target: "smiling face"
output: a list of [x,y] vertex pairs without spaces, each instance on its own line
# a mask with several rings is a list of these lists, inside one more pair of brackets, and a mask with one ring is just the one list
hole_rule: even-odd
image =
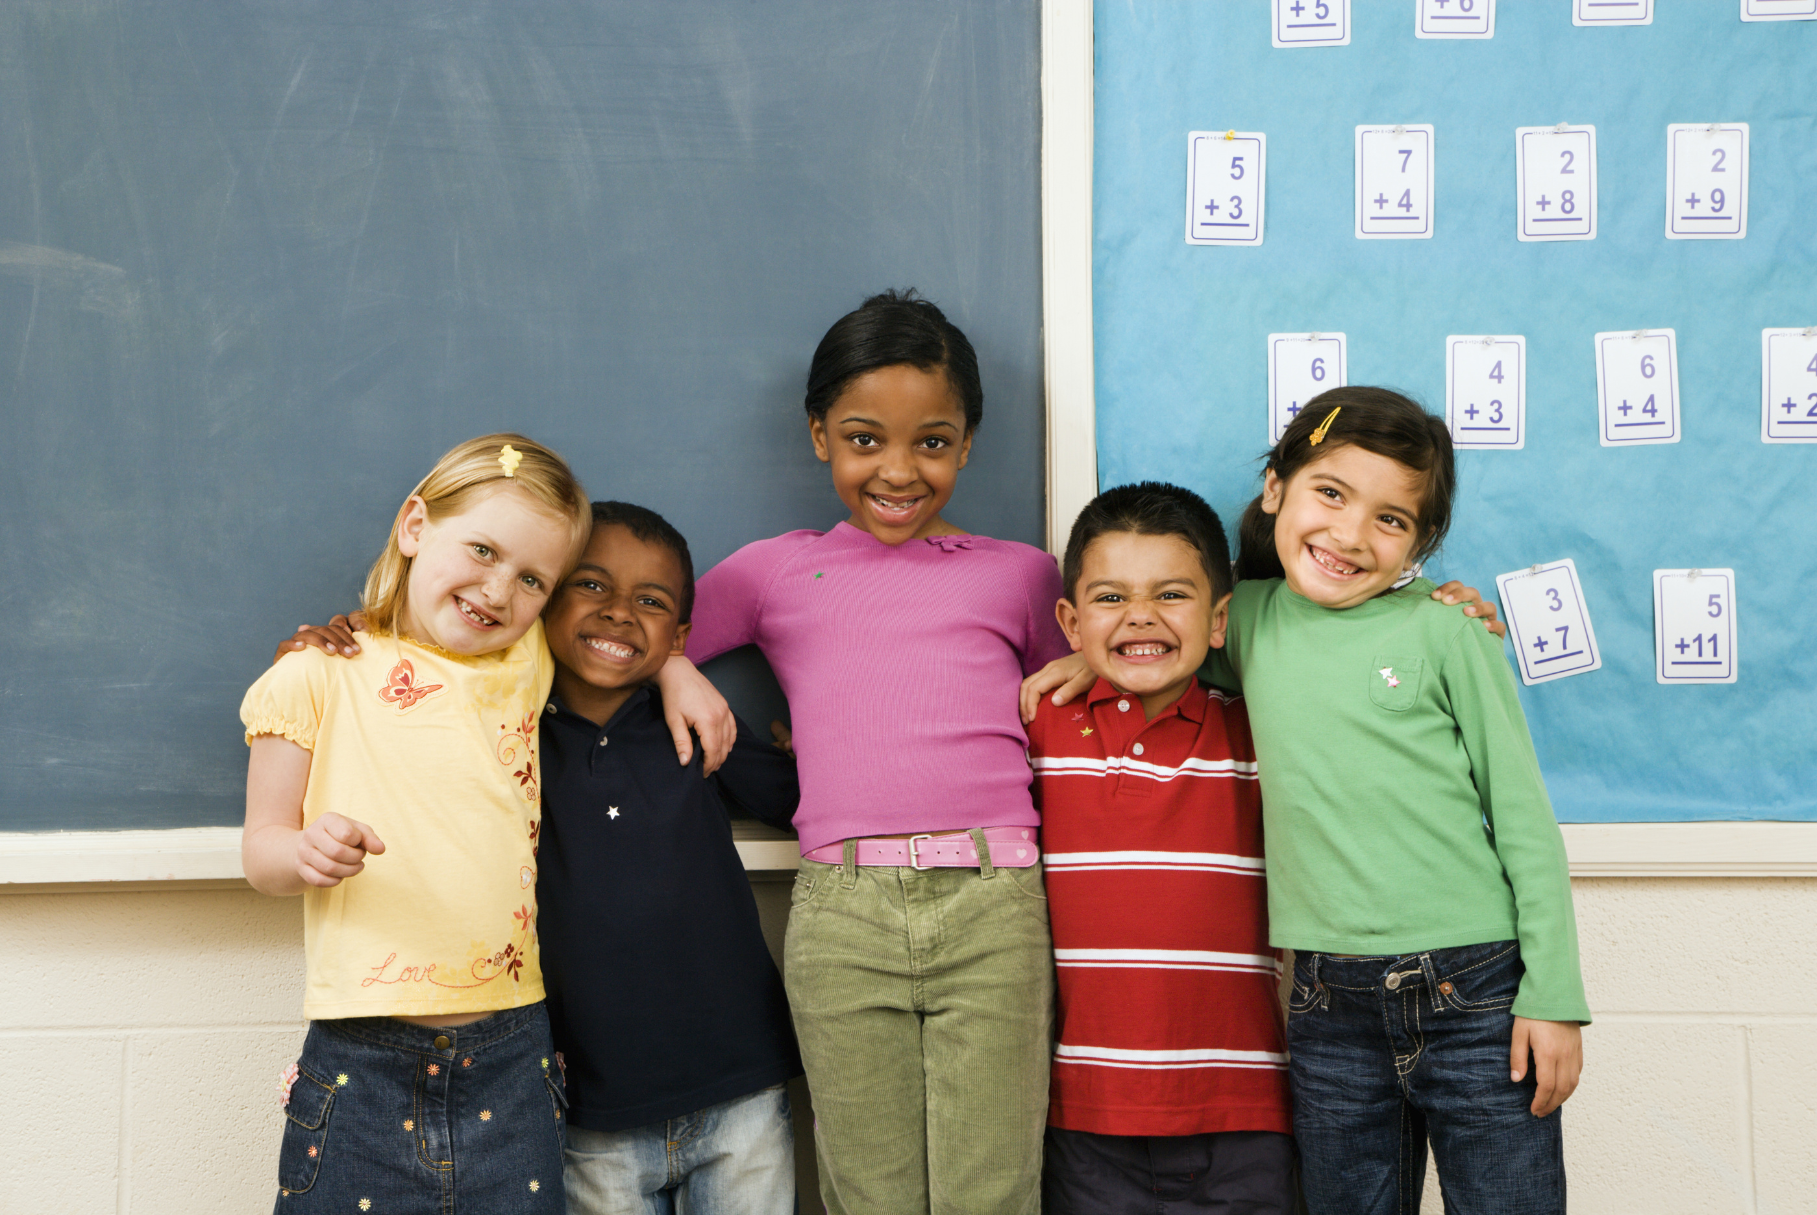
[[1261,509],[1274,516],[1274,542],[1289,588],[1324,607],[1338,609],[1356,606],[1385,592],[1412,566],[1417,545],[1417,520],[1424,493],[1424,478],[1390,458],[1347,444],[1306,463],[1285,484],[1271,471],[1266,475]]
[[962,407],[943,370],[927,371],[905,364],[885,367],[854,378],[823,417],[809,419],[817,457],[830,464],[836,493],[852,513],[849,522],[889,545],[955,531],[939,515],[953,493],[958,471],[965,466],[971,443]]
[[678,606],[684,578],[681,562],[667,546],[637,538],[629,528],[615,523],[596,526],[578,565],[562,585],[545,613],[545,632],[557,663],[556,692],[570,709],[603,725],[635,689],[654,677],[669,657],[683,653],[689,626],[679,622]]
[[540,613],[570,559],[570,524],[520,492],[502,489],[488,493],[460,512],[431,520],[424,500],[414,496],[407,503],[398,528],[397,549],[411,561],[404,604],[396,623],[399,633],[458,654],[479,655],[505,649],[523,636]]
[[1057,606],[1058,619],[1073,649],[1083,655],[1091,669],[1120,691],[1140,696],[1147,718],[1168,707],[1186,691],[1211,647],[1223,645],[1230,596],[1216,597],[1199,552],[1179,536],[1112,532],[1099,536],[1085,549],[1078,583]]

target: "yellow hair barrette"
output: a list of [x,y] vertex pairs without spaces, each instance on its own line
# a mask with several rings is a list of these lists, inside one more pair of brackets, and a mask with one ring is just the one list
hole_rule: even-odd
[[509,444],[504,444],[497,458],[506,478],[514,478],[516,470],[523,458],[522,454]]
[[1309,441],[1310,445],[1317,446],[1325,439],[1334,419],[1341,410],[1341,406],[1334,408],[1312,434]]

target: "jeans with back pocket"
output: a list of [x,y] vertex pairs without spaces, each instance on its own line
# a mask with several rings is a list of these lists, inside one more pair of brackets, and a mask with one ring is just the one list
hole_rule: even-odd
[[1310,1215],[1418,1215],[1429,1144],[1438,1170],[1447,1215],[1562,1215],[1566,1206],[1560,1110],[1536,1119],[1529,1110],[1537,1087],[1531,1066],[1520,1084],[1510,1081],[1511,1007],[1524,971],[1516,941],[1502,941],[1401,955],[1350,958],[1312,952],[1295,957],[1288,1027],[1295,1135],[1302,1155],[1304,1191]]

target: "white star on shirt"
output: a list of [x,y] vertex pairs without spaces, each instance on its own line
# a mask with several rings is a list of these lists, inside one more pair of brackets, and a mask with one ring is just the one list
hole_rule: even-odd
[[608,819],[616,819],[619,815],[619,809],[615,806],[609,806],[608,811]]

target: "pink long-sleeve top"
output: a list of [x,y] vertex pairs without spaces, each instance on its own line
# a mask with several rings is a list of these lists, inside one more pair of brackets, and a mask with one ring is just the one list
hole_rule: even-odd
[[932,537],[892,547],[844,521],[828,532],[797,531],[746,545],[699,579],[687,654],[698,664],[743,644],[755,643],[767,658],[789,700],[802,796],[794,820],[803,852],[846,838],[1038,824],[1018,707],[1019,680],[1070,651],[1053,612],[1063,587],[1053,558],[1032,546],[975,535]]

